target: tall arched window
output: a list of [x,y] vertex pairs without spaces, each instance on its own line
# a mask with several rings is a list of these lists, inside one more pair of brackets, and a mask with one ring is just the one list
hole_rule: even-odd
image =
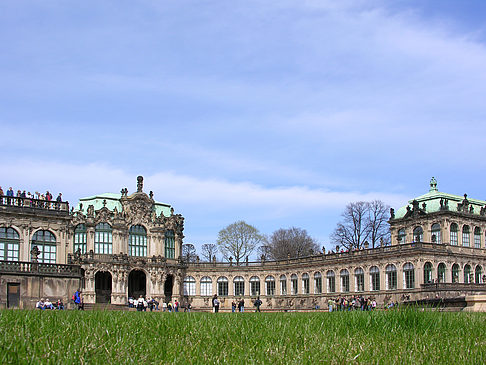
[[112,254],[112,227],[107,223],[102,223],[96,224],[95,229],[95,254]]
[[217,280],[217,286],[218,296],[228,296],[228,279],[225,277],[219,277]]
[[266,294],[267,296],[271,296],[275,295],[275,279],[272,275],[266,277],[265,282],[266,290]]
[[234,295],[237,296],[244,296],[244,287],[245,285],[244,278],[240,276],[236,276],[233,280],[234,284]]
[[129,228],[129,256],[147,256],[147,233],[145,227],[139,225],[135,225]]
[[474,232],[474,247],[477,248],[481,248],[481,229],[479,227],[475,227]]
[[200,288],[201,296],[211,296],[212,294],[212,280],[210,277],[206,276],[204,277],[202,277],[200,281]]
[[423,230],[421,226],[417,226],[419,227],[415,227],[413,231],[413,242],[423,242]]
[[322,292],[322,276],[320,272],[315,272],[314,277],[314,293],[317,294],[321,294]]
[[354,272],[355,278],[355,287],[357,292],[361,292],[364,291],[364,272],[362,268],[356,268]]
[[385,269],[386,275],[386,289],[389,290],[396,290],[397,288],[397,271],[396,266],[392,264],[388,264]]
[[471,283],[471,266],[468,264],[467,263],[464,267],[464,283],[468,284]]
[[175,234],[173,230],[167,230],[165,233],[165,257],[169,259],[174,259],[175,257]]
[[310,292],[310,281],[309,276],[307,273],[303,273],[305,274],[302,274],[302,293],[305,294],[309,294]]
[[378,267],[376,266],[372,266],[370,269],[370,286],[372,291],[379,291],[380,289],[380,272]]
[[188,276],[184,278],[183,287],[183,291],[185,296],[192,296],[196,295],[196,282],[195,278],[191,276]]
[[80,251],[82,255],[83,254],[86,253],[87,249],[87,233],[85,224],[78,224],[75,229],[74,234],[74,253]]
[[413,289],[415,286],[415,284],[414,267],[412,263],[408,262],[403,267],[404,285],[404,289]]
[[462,245],[465,247],[469,247],[470,245],[470,229],[468,225],[464,225],[462,231]]
[[346,269],[344,269],[340,271],[341,285],[341,292],[348,292],[350,291],[349,278],[349,271]]
[[250,295],[253,296],[259,296],[260,294],[260,279],[258,276],[254,276],[250,278]]
[[19,254],[20,240],[18,232],[14,228],[0,227],[0,260],[11,261],[19,261]]
[[424,276],[424,283],[431,283],[432,281],[432,265],[430,262],[426,262],[424,266],[423,272]]
[[45,263],[56,263],[56,239],[53,233],[49,231],[45,230],[40,230],[35,232],[32,238],[31,249],[36,245],[40,252],[38,256],[38,262]]
[[456,223],[452,223],[450,226],[450,244],[453,245],[458,245],[458,227]]
[[406,233],[404,228],[400,229],[399,228],[398,235],[398,243],[401,244],[405,244],[406,242]]
[[298,278],[296,274],[292,274],[291,277],[291,293],[292,295],[296,295],[298,292]]
[[329,293],[333,293],[336,291],[335,284],[335,275],[334,271],[330,270],[331,271],[328,271],[326,275],[327,279],[327,290]]
[[441,233],[440,224],[436,223],[432,225],[431,230],[432,243],[442,244],[441,236]]
[[281,275],[280,278],[280,291],[281,295],[287,295],[287,279],[285,275]]
[[446,266],[444,263],[440,263],[438,266],[438,272],[437,279],[439,283],[444,283],[446,280]]
[[459,272],[460,268],[458,264],[453,264],[451,274],[452,272],[452,283],[458,283],[459,281]]
[[480,284],[482,280],[481,281],[482,275],[482,269],[481,265],[477,265],[475,269],[475,282],[476,284]]

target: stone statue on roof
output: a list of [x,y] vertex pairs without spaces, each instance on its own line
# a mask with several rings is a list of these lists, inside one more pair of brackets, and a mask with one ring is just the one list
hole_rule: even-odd
[[429,190],[430,192],[437,191],[438,191],[437,186],[437,182],[435,178],[433,176],[432,179],[430,181],[430,190]]

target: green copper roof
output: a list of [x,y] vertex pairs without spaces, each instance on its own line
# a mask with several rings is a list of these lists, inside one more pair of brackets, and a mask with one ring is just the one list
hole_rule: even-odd
[[[438,191],[435,178],[431,179],[429,192],[416,198],[409,200],[409,205],[403,206],[395,212],[395,217],[396,219],[404,217],[407,212],[407,207],[415,200],[419,203],[419,207],[422,208],[423,203],[426,203],[425,211],[428,213],[440,211],[440,203],[441,199],[448,200],[449,211],[457,211],[457,203],[462,203],[465,197],[456,195],[449,194]],[[474,214],[480,215],[480,209],[486,205],[486,201],[467,198],[469,204],[474,207]]]
[[[84,214],[86,214],[89,205],[93,205],[95,211],[100,209],[104,207],[104,200],[107,209],[114,212],[115,206],[119,213],[122,211],[122,206],[120,202],[121,194],[113,193],[105,193],[89,197],[81,198],[75,208],[75,211],[80,211]],[[171,212],[171,206],[165,203],[155,202],[155,210],[158,217],[162,211],[165,216],[170,216]],[[82,210],[80,208],[82,203]]]

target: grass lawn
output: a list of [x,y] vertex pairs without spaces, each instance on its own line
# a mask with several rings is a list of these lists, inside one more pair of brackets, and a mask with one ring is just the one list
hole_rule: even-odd
[[0,313],[0,364],[12,363],[107,364],[131,363],[144,364],[156,363],[193,364],[209,363],[248,364],[260,363],[273,364],[345,364],[349,363],[412,364],[421,363],[486,364],[486,313],[444,313],[407,310],[380,312],[288,313],[163,313],[159,312],[63,311],[4,310]]

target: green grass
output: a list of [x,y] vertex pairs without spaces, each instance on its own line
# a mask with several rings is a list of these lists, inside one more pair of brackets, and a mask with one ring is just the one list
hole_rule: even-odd
[[56,363],[107,364],[135,362],[139,364],[161,363],[186,364],[214,363],[243,364],[263,363],[268,364],[345,364],[349,363],[388,364],[446,363],[451,364],[486,364],[486,314],[422,312],[413,310],[380,312],[290,313],[158,313],[119,312],[37,311],[3,310],[0,314],[0,363]]

